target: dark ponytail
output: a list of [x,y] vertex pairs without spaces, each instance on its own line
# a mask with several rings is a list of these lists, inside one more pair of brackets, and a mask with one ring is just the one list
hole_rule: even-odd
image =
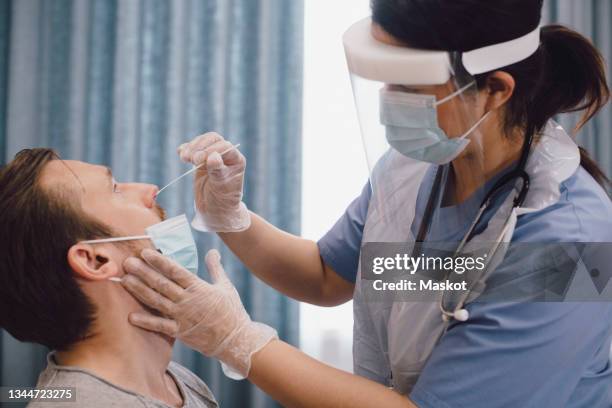
[[[550,71],[555,81],[551,83],[550,88],[554,83],[566,85],[554,92],[551,88],[546,91],[551,93],[557,101],[560,108],[555,114],[562,112],[570,112],[586,110],[574,130],[574,134],[599,111],[608,101],[610,97],[609,87],[606,81],[605,64],[602,56],[592,43],[580,34],[559,25],[552,25],[542,28],[542,46],[547,56],[546,61],[545,71]],[[605,173],[589,155],[585,149],[580,147],[581,164],[602,186],[607,187],[610,182]]]
[[[576,132],[609,101],[609,88],[606,81],[604,60],[598,50],[584,37],[578,33],[560,25],[549,25],[541,29],[541,46],[531,57],[501,69],[515,78],[515,90],[506,107],[504,128],[508,131],[518,127],[524,130],[526,137],[537,135],[551,118],[561,113],[585,110],[584,114],[574,130]],[[464,52],[517,38],[535,29],[540,21],[543,0],[498,0],[485,2],[477,0],[371,0],[373,20],[391,35],[412,47]],[[600,184],[605,185],[610,183],[605,174],[589,156],[584,149],[580,148],[581,164]],[[485,88],[490,72],[475,76],[480,89]]]
[[[582,35],[561,25],[550,25],[542,28],[540,49],[528,59],[503,69],[514,77],[517,85],[514,93],[507,106],[505,127],[509,129],[519,126],[535,134],[541,130],[549,119],[561,113],[585,111],[574,130],[574,134],[603,107],[609,99],[609,89],[606,81],[605,64],[599,51]],[[603,187],[610,183],[608,178],[584,149],[580,147],[581,164]],[[480,87],[485,85],[487,73],[476,77]]]

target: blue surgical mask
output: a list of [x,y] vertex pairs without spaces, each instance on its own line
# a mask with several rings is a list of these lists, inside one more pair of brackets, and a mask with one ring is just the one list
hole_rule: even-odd
[[472,133],[489,114],[489,111],[473,126],[464,134],[455,138],[449,138],[439,126],[436,107],[463,92],[474,84],[470,84],[437,102],[434,95],[419,94],[395,91],[384,89],[380,91],[380,121],[386,128],[386,137],[389,144],[396,150],[406,156],[421,161],[440,165],[448,163],[456,158],[465,148],[469,143],[467,136]]
[[190,225],[185,214],[182,214],[146,228],[147,235],[150,236],[156,248],[164,255],[172,259],[193,273],[197,273],[198,267],[198,259],[197,248],[192,233]]
[[192,233],[191,228],[184,213],[151,226],[145,229],[147,235],[121,237],[84,241],[81,243],[90,244],[150,239],[155,247],[159,251],[193,273],[197,273],[198,267],[198,257],[197,248]]

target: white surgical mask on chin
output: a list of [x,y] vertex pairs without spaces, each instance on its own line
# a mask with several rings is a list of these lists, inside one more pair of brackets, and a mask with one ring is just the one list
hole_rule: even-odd
[[[154,245],[162,254],[170,258],[184,267],[193,273],[197,273],[198,265],[198,257],[197,248],[192,233],[191,228],[185,214],[183,214],[153,225],[145,229],[147,235],[121,237],[82,241],[81,243],[87,244],[108,243],[135,240],[143,240],[150,239]],[[108,280],[117,281],[121,281],[121,279],[116,277],[112,277]]]

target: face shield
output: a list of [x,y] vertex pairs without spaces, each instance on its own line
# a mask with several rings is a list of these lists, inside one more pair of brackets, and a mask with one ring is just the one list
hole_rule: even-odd
[[[459,203],[478,192],[485,184],[485,172],[487,145],[496,141],[487,139],[483,127],[490,115],[486,107],[487,92],[478,90],[474,75],[492,71],[524,59],[535,51],[539,44],[539,29],[519,39],[463,53],[414,49],[394,44],[384,38],[385,33],[368,18],[354,24],[344,35],[343,39],[369,171],[374,207],[370,209],[382,220],[398,223],[398,211],[406,213],[409,220],[424,216],[415,208],[406,202],[406,194],[434,196],[432,206]],[[416,239],[416,233],[404,230],[392,239],[401,241]]]

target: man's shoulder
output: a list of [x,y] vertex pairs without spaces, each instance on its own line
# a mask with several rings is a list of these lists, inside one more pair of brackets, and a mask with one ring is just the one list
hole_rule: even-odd
[[91,407],[125,407],[127,402],[134,406],[139,406],[139,399],[135,396],[126,395],[102,380],[84,371],[65,369],[60,369],[50,364],[40,375],[37,384],[37,388],[71,388],[75,390],[76,401],[61,401],[53,402],[47,401],[33,402],[28,405],[28,408],[68,408]]
[[[102,407],[106,408],[125,407],[151,407],[166,406],[161,403],[112,384],[92,373],[78,367],[64,366],[59,366],[54,363],[52,358],[48,358],[48,365],[38,377],[37,387],[70,388],[75,389],[76,401],[54,402],[31,402],[27,408],[79,408],[83,407],[92,408]],[[185,399],[185,406],[192,407],[218,407],[216,400],[207,385],[191,371],[177,363],[171,362],[166,370],[173,376]]]
[[213,394],[205,382],[194,373],[187,368],[176,362],[171,361],[168,367],[168,371],[183,385],[188,388],[191,392],[196,394],[198,398],[208,400],[206,401],[210,404],[206,406],[217,406],[217,404]]

